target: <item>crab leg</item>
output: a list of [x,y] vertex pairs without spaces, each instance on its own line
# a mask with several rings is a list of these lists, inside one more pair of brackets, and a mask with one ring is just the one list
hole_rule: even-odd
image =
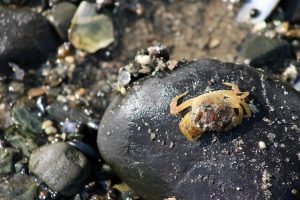
[[249,92],[241,92],[241,95],[239,96],[234,93],[235,94],[230,93],[232,94],[229,93],[224,95],[226,97],[228,97],[234,99],[240,100],[245,99],[248,95],[249,97]]
[[248,95],[249,97],[249,92],[242,92],[242,95],[238,96],[240,99],[245,99]]
[[237,118],[236,123],[234,126],[241,124],[243,117],[243,110],[240,104],[240,100],[231,100],[231,104],[232,108],[237,108],[239,110]]
[[227,125],[224,129],[224,131],[228,131],[240,124],[242,123],[242,117],[244,116],[239,116],[241,115],[240,112],[243,110],[239,107],[232,107],[235,108],[239,109],[239,114],[239,115],[234,118],[233,118],[231,123]]
[[176,114],[189,107],[192,106],[193,100],[194,99],[190,99],[184,102],[177,106],[178,100],[184,96],[188,94],[188,92],[186,92],[184,93],[179,95],[173,98],[170,104],[170,113],[174,115],[175,114]]
[[[235,100],[233,99],[230,101],[234,102],[232,105],[233,108],[238,108],[239,110],[239,118],[241,113],[242,115],[241,118],[246,117],[251,117],[251,111],[248,105],[245,101],[241,100]],[[245,116],[243,113],[244,113],[242,107],[242,105],[245,110],[246,114]]]
[[251,117],[251,111],[248,104],[243,101],[240,102],[240,103],[244,108],[246,112],[246,116],[245,114],[244,117]]
[[239,88],[236,84],[232,83],[230,83],[226,82],[222,84],[232,87],[232,90],[236,93],[240,93],[240,89]]

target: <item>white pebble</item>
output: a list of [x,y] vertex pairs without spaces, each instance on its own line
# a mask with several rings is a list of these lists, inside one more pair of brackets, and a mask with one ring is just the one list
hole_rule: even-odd
[[53,125],[53,122],[51,120],[47,120],[42,123],[42,128],[43,130],[48,127]]
[[265,143],[266,142],[260,141],[259,140],[258,145],[260,150],[266,149],[267,147]]
[[148,55],[138,55],[135,57],[135,61],[140,64],[142,65],[146,65],[151,63],[151,57]]
[[44,130],[47,135],[57,134],[55,133],[57,133],[57,129],[56,128],[52,126],[49,126],[44,129]]

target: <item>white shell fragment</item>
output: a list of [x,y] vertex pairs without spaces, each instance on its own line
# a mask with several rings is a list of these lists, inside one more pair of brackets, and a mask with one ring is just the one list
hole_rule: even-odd
[[255,24],[263,21],[271,14],[272,10],[276,7],[280,0],[248,0],[242,7],[239,11],[236,20],[240,23],[250,23]]
[[138,55],[135,57],[135,61],[140,64],[142,65],[146,65],[151,63],[151,59],[150,55]]
[[111,44],[114,40],[113,24],[112,20],[110,16],[103,13],[98,14],[96,11],[96,7],[94,3],[90,3],[85,1],[82,1],[79,6],[72,20],[71,25],[69,29],[69,40],[76,48],[81,49],[89,53],[93,53],[101,49],[106,47]]
[[266,142],[260,141],[259,140],[258,145],[259,149],[262,150],[267,148],[266,144],[264,143]]

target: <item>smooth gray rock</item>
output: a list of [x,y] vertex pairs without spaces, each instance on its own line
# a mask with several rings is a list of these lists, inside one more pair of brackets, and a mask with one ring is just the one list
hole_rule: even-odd
[[4,7],[0,7],[0,22],[1,26],[0,37],[0,68],[1,73],[9,70],[8,62],[17,63],[21,68],[31,68],[38,67],[41,63],[45,61],[50,54],[54,54],[58,45],[58,39],[55,33],[51,28],[46,19],[40,14],[24,9],[11,9]]
[[67,41],[68,37],[68,29],[71,23],[72,18],[77,8],[76,5],[70,2],[68,2],[64,1],[54,5],[52,9],[49,12],[47,18],[53,26],[61,38],[62,39],[65,41]]
[[66,143],[56,143],[48,145],[42,146],[31,154],[29,162],[29,169],[43,181],[48,186],[53,190],[58,192],[66,196],[70,196],[75,194],[81,190],[87,182],[91,174],[91,167],[86,157],[79,151],[74,147]]
[[[300,123],[299,119],[300,107],[300,100],[298,93],[265,76],[262,72],[248,66],[226,63],[216,60],[197,60],[177,69],[170,74],[165,73],[150,77],[135,83],[125,96],[120,95],[112,102],[103,117],[99,127],[97,143],[102,156],[117,174],[136,192],[143,198],[152,200],[173,197],[190,200],[207,199],[222,199],[235,200],[255,199],[259,200],[272,199],[299,199],[300,185],[300,162],[299,155]],[[206,133],[194,143],[189,142],[179,130],[178,125],[182,118],[181,114],[176,116],[170,114],[169,105],[172,98],[186,91],[190,91],[183,101],[204,93],[208,90],[231,89],[221,83],[228,82],[236,83],[242,91],[250,91],[247,101],[253,100],[253,104],[259,112],[249,119],[244,118],[242,124],[229,132],[221,133]],[[259,147],[259,142],[266,145],[265,149]]]

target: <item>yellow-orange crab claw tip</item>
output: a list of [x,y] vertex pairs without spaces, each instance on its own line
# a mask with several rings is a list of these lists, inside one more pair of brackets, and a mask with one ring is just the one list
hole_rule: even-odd
[[176,107],[176,105],[173,101],[170,105],[170,114],[172,115],[176,115],[178,113]]

